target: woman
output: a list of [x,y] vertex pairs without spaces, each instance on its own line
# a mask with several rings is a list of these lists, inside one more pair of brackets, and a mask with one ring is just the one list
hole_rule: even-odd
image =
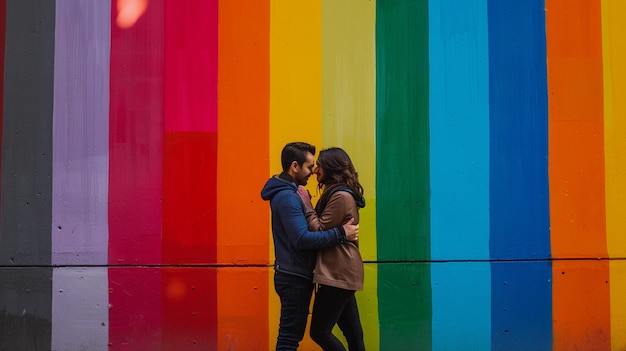
[[[358,242],[348,242],[342,245],[319,250],[314,275],[314,282],[319,285],[315,296],[310,331],[311,338],[325,350],[345,350],[343,344],[331,333],[334,325],[338,325],[346,338],[350,350],[364,350],[363,333],[354,292],[363,289],[363,263],[358,247]],[[365,206],[362,187],[358,180],[358,175],[347,153],[342,148],[329,148],[320,152],[314,172],[317,176],[318,186],[322,192],[314,210],[311,201],[311,197],[304,188],[298,189],[307,209],[306,216],[310,230],[322,230],[339,226],[353,219],[355,224],[359,221],[358,209]]]

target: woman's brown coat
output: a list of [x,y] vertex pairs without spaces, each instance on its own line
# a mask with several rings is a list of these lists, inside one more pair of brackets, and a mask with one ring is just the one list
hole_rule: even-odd
[[[357,242],[347,242],[340,245],[319,250],[314,273],[314,282],[321,284],[349,290],[362,290],[364,278],[363,263]],[[331,196],[320,216],[312,209],[307,210],[306,217],[311,231],[324,230],[330,228],[339,227],[353,218],[356,225],[359,221],[358,208],[352,194],[346,191],[336,191]]]

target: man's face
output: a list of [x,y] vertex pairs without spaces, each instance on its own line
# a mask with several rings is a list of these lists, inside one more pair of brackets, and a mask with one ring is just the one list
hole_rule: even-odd
[[306,161],[301,165],[297,166],[297,170],[294,179],[298,185],[302,185],[303,186],[307,184],[308,178],[312,175],[314,166],[314,157],[311,153],[307,153],[306,157]]

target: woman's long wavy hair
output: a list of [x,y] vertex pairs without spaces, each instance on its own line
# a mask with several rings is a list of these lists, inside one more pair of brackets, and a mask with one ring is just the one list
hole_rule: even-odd
[[344,185],[348,187],[356,194],[363,196],[364,191],[358,179],[358,175],[349,156],[343,149],[336,147],[333,147],[321,150],[317,162],[324,172],[324,176],[318,184],[319,190],[323,192],[323,190],[336,185]]

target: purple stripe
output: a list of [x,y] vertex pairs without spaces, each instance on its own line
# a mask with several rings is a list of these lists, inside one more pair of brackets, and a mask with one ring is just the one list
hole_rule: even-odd
[[107,202],[108,196],[109,64],[110,40],[110,1],[89,1],[57,0],[56,5],[55,63],[53,133],[53,199],[52,222],[52,264],[106,264],[108,249]]

